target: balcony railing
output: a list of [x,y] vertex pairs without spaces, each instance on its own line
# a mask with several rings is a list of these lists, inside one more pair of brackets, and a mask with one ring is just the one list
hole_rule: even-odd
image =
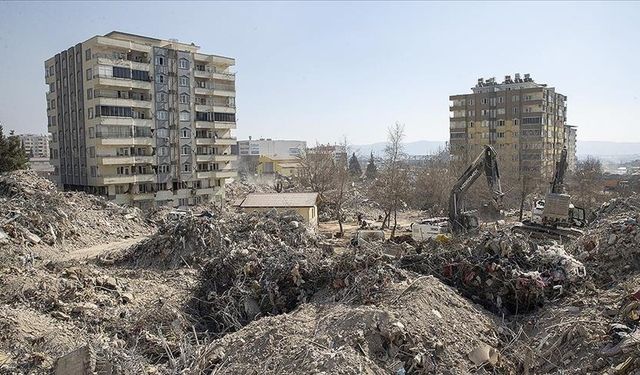
[[138,138],[151,138],[153,134],[149,133],[130,132],[128,133],[118,133],[102,132],[98,131],[100,132],[96,132],[96,138],[103,139],[115,139]]
[[98,58],[103,58],[116,61],[120,60],[143,63],[150,63],[150,59],[147,57],[137,56],[130,56],[125,53],[93,53],[92,56],[93,59]]

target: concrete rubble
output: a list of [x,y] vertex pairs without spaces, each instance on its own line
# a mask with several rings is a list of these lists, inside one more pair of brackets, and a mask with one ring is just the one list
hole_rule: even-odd
[[[462,238],[415,243],[406,237],[354,247],[307,228],[296,213],[241,213],[232,208],[200,207],[193,215],[167,220],[167,208],[145,215],[132,208],[118,206],[83,193],[58,193],[50,184],[25,172],[0,176],[0,197],[4,209],[0,213],[0,254],[5,261],[0,267],[0,373],[90,373],[113,374],[237,373],[258,374],[303,373],[334,374],[496,374],[592,373],[629,374],[640,372],[638,344],[640,316],[640,269],[635,261],[640,242],[637,197],[613,200],[596,212],[593,222],[576,242],[564,244],[530,239],[510,232],[491,230]],[[58,258],[54,255],[108,240],[149,233],[148,238],[117,252],[104,252],[95,262]]]

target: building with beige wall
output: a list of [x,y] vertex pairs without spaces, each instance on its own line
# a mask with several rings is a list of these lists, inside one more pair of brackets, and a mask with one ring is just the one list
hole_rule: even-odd
[[468,160],[476,156],[485,144],[491,145],[496,149],[500,161],[516,164],[518,172],[534,176],[538,175],[545,178],[552,176],[555,165],[565,141],[565,126],[567,118],[567,97],[557,92],[554,87],[537,83],[527,74],[522,77],[516,73],[514,77],[506,76],[503,82],[499,83],[493,78],[487,80],[479,79],[471,94],[450,95],[450,143],[452,155]]
[[231,131],[236,128],[235,75],[230,69],[236,64],[233,58],[201,53],[200,48],[193,43],[182,43],[175,40],[164,40],[114,31],[102,36],[96,36],[60,52],[45,62],[45,80],[48,86],[47,99],[48,129],[52,136],[52,162],[57,183],[65,189],[85,191],[106,196],[118,202],[144,207],[156,205],[184,206],[205,202],[223,194],[225,180],[237,175],[232,163],[231,146],[237,143]]
[[29,158],[43,158],[48,159],[50,156],[50,136],[47,134],[18,134],[21,144]]

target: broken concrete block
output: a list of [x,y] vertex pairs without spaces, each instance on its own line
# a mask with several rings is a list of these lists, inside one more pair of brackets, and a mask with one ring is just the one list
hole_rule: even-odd
[[41,238],[35,234],[29,231],[28,229],[24,228],[23,227],[22,231],[25,236],[28,240],[34,244],[37,244],[41,242]]
[[122,302],[126,304],[126,303],[130,303],[133,301],[134,297],[132,293],[128,293],[129,292],[125,293],[121,293]]
[[485,363],[489,363],[490,365],[494,366],[498,363],[499,357],[499,352],[494,348],[486,344],[482,343],[468,354],[469,359],[477,366],[481,365]]

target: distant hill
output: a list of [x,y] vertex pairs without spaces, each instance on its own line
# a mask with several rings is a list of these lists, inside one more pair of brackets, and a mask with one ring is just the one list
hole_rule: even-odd
[[[425,155],[432,154],[438,151],[439,149],[444,147],[446,143],[445,141],[417,141],[413,142],[404,143],[405,152],[410,155]],[[384,142],[379,142],[377,143],[362,145],[353,145],[352,148],[356,153],[362,156],[367,156],[372,152],[376,155],[382,156],[386,143]]]
[[[597,141],[578,141],[577,148],[577,155],[583,157],[588,155],[605,158],[628,159],[640,158],[640,142],[619,142]],[[446,145],[446,141],[430,141],[424,140],[405,143],[405,152],[411,155],[426,155],[434,153]],[[363,156],[368,155],[371,151],[376,155],[382,155],[386,142],[372,143],[374,144],[356,145],[352,146],[353,150]]]

